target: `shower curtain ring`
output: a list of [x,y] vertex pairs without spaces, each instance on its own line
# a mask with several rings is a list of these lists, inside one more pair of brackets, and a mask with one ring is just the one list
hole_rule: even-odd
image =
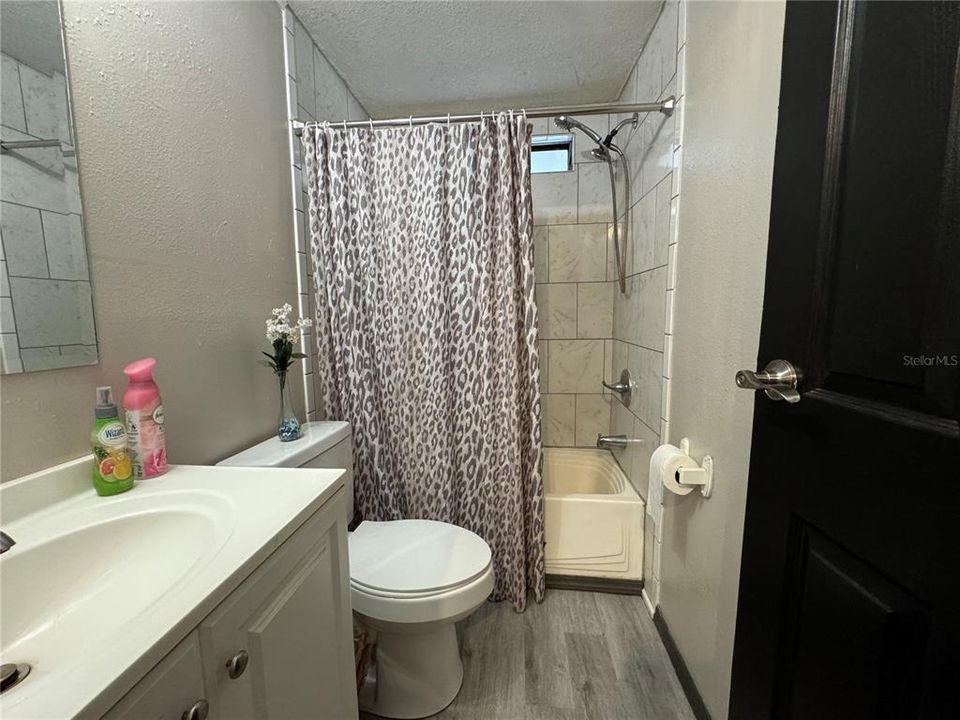
[[451,117],[449,111],[447,114],[447,127],[449,128],[451,124]]
[[370,130],[373,131],[374,129],[373,121],[372,118],[368,118],[370,127]]
[[412,116],[411,114],[409,117],[409,126],[412,130],[413,125]]
[[346,133],[347,130],[347,121],[345,118],[343,121],[343,128]]

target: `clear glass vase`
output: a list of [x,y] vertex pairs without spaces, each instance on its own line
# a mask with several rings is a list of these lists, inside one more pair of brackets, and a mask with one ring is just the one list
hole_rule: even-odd
[[296,414],[294,407],[286,374],[279,375],[280,397],[280,409],[278,423],[277,434],[281,442],[289,442],[301,438],[301,423]]

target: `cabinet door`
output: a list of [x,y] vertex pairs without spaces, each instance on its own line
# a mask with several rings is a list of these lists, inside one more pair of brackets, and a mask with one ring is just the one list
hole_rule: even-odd
[[[200,625],[205,675],[210,691],[213,716],[222,720],[295,720],[310,718],[357,718],[357,711],[352,649],[352,630],[346,550],[347,539],[342,496],[310,519]],[[234,663],[234,678],[230,677],[228,665],[240,653],[246,653],[246,667],[238,674],[240,663]]]
[[200,704],[196,716],[199,720],[203,714],[200,708],[205,701],[200,648],[197,633],[193,632],[167,655],[110,710],[103,716],[103,720],[179,720],[195,705]]

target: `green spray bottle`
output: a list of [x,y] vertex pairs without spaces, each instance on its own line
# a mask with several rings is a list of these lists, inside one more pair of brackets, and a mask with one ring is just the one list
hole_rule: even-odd
[[113,402],[111,386],[97,387],[97,403],[94,410],[95,420],[91,436],[91,442],[94,454],[93,483],[96,492],[102,496],[116,495],[132,488],[134,484],[132,463],[127,450],[127,438],[125,428],[118,415],[117,405]]

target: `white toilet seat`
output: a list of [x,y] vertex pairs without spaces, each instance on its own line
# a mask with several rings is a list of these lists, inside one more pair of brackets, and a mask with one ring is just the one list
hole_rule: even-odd
[[397,623],[416,623],[452,621],[472,611],[487,598],[494,586],[491,552],[488,545],[478,536],[468,530],[446,523],[427,520],[398,520],[383,522],[364,521],[350,536],[351,589],[354,609],[361,614],[379,620]]

